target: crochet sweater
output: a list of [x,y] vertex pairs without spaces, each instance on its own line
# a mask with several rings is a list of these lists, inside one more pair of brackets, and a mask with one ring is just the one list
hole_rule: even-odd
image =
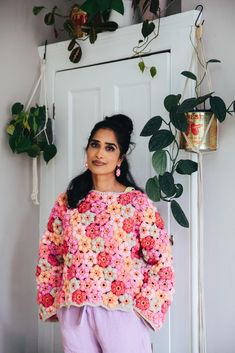
[[39,306],[39,315],[42,320],[56,318],[56,312],[60,307],[81,306],[85,305],[100,306],[110,310],[136,311],[147,321],[154,330],[158,330],[162,325],[172,298],[174,283],[171,248],[167,232],[164,228],[163,220],[152,203],[145,194],[132,188],[127,188],[125,192],[120,193],[91,190],[75,209],[67,208],[66,194],[61,194],[57,199],[51,212],[46,230],[40,242],[39,253],[39,259],[36,273],[37,281],[37,299]]

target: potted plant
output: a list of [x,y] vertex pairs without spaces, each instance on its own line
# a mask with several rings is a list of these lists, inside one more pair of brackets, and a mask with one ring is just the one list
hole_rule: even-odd
[[[68,13],[64,14],[61,13],[56,5],[48,13],[47,11],[44,17],[44,23],[49,26],[52,26],[56,37],[58,37],[59,32],[57,28],[56,19],[62,19],[63,25],[62,31],[66,31],[71,40],[67,49],[71,52],[69,58],[71,62],[76,63],[80,61],[82,54],[81,48],[79,44],[79,40],[85,40],[89,39],[91,44],[97,40],[97,34],[104,31],[115,31],[118,27],[117,23],[113,21],[109,21],[110,11],[116,11],[123,15],[124,11],[123,0],[117,0],[113,1],[107,0],[100,1],[98,0],[85,0],[81,6],[79,6],[75,3],[68,8]],[[43,6],[34,6],[33,11],[34,15],[37,15],[47,9]]]
[[12,152],[17,153],[25,153],[29,156],[33,158],[38,157],[42,152],[44,160],[48,163],[56,154],[57,152],[56,146],[53,143],[52,122],[50,118],[46,119],[46,110],[45,106],[39,106],[31,107],[29,111],[24,111],[24,105],[18,102],[13,104],[12,109],[11,107],[12,118],[6,129],[9,139],[9,144]]
[[[190,175],[198,170],[197,163],[189,159],[179,159],[179,152],[180,148],[179,139],[179,133],[187,133],[189,122],[187,119],[187,113],[197,112],[199,106],[203,105],[221,124],[224,121],[227,115],[235,112],[235,100],[227,107],[221,97],[215,95],[213,91],[201,96],[197,94],[193,97],[182,100],[181,94],[172,94],[165,97],[164,102],[164,106],[169,116],[167,120],[159,116],[152,117],[146,124],[141,132],[141,136],[151,136],[148,147],[150,152],[153,152],[152,159],[152,165],[157,174],[153,177],[149,178],[146,184],[146,191],[151,200],[157,202],[161,200],[170,203],[171,210],[174,217],[179,224],[184,227],[189,227],[189,222],[184,212],[179,204],[176,200],[183,194],[183,185],[175,182],[175,177],[176,173],[184,175]],[[198,81],[196,75],[189,71],[185,71],[181,74],[194,81],[196,93],[203,80]],[[207,65],[211,62],[220,62],[217,60],[208,60]]]

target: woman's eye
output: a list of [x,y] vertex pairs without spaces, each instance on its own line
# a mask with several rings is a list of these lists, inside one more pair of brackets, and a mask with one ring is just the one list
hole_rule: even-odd
[[94,148],[98,147],[98,143],[96,142],[92,142],[91,141],[90,146]]
[[106,146],[106,150],[109,151],[114,151],[114,147],[112,146]]

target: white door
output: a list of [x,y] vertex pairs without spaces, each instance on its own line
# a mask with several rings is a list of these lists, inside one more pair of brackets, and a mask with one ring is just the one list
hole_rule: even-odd
[[[170,53],[166,52],[145,58],[146,65],[154,64],[157,68],[157,75],[153,80],[148,73],[142,74],[138,68],[138,59],[132,59],[58,72],[55,78],[55,105],[56,119],[55,130],[58,153],[55,161],[53,177],[54,182],[53,187],[55,196],[66,189],[69,181],[76,175],[84,170],[85,155],[84,151],[90,131],[94,124],[105,116],[117,113],[123,113],[131,117],[134,123],[134,131],[133,140],[136,146],[129,158],[132,173],[136,181],[143,188],[146,181],[153,173],[151,166],[151,157],[148,151],[148,139],[139,136],[142,129],[149,118],[155,115],[166,115],[163,106],[164,97],[170,93]],[[154,353],[177,353],[188,352],[189,332],[189,321],[189,309],[185,307],[185,300],[187,301],[189,283],[186,275],[174,300],[173,306],[163,327],[159,333],[151,333]],[[41,326],[40,353],[54,352],[62,353],[58,325],[47,324],[42,323],[48,327],[50,334]],[[171,222],[168,216],[168,210],[166,204],[162,204],[158,207],[169,226]],[[183,254],[180,258],[180,267],[188,268],[187,258]],[[181,334],[181,340],[171,331],[177,327]],[[179,307],[176,311],[177,315],[174,314],[174,306]],[[51,348],[47,347],[50,343]]]

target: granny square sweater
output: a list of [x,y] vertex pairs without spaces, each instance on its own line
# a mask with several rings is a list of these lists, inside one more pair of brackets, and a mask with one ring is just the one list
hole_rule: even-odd
[[66,193],[59,195],[51,212],[46,230],[40,242],[39,253],[39,259],[36,273],[37,281],[37,299],[39,306],[39,315],[42,320],[48,320],[55,316],[58,309],[63,307],[91,305],[104,307],[110,310],[136,311],[147,321],[154,330],[158,330],[163,322],[172,299],[174,284],[174,275],[172,267],[172,256],[169,238],[162,219],[159,213],[145,194],[130,187],[123,193],[91,191],[79,203],[76,209],[67,208]]

